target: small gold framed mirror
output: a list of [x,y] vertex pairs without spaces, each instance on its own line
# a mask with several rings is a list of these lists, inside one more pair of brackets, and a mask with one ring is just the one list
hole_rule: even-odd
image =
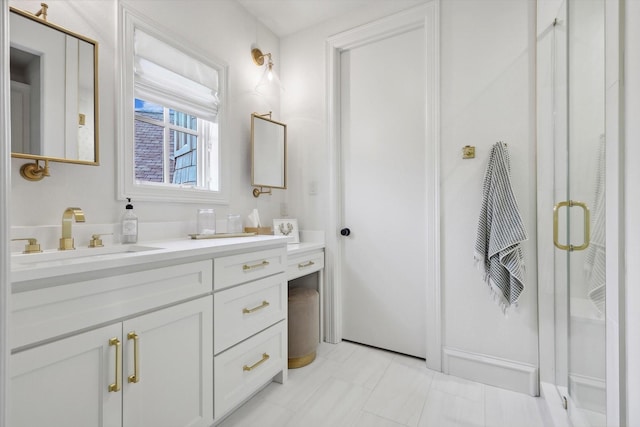
[[[271,189],[287,189],[287,125],[271,119],[271,113],[261,115],[253,112],[251,119],[252,186],[257,187],[253,191],[255,198],[264,193],[271,194]],[[264,188],[270,189],[266,192]]]
[[40,160],[94,165],[99,165],[98,110],[98,42],[46,21],[46,16],[31,13],[10,7],[10,64],[11,86],[11,147],[12,157],[36,160],[35,166]]

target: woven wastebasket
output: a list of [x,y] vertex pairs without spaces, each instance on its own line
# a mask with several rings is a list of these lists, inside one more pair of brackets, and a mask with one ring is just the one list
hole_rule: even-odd
[[288,295],[288,369],[299,368],[308,365],[315,359],[317,347],[319,340],[319,295],[317,291],[313,289],[299,287],[289,288]]

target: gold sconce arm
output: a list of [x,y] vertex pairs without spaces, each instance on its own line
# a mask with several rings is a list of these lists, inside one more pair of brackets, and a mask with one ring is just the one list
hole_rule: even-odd
[[28,242],[25,246],[23,253],[26,254],[34,253],[38,253],[42,252],[40,245],[38,243],[36,238],[15,238],[17,239],[12,239],[12,241],[26,241]]
[[261,187],[253,189],[253,195],[256,199],[257,198],[262,194],[267,194],[272,195],[272,191],[270,187],[268,191],[265,191],[263,187],[261,185]]
[[269,53],[263,54],[261,50],[258,48],[253,48],[251,51],[252,58],[254,62],[257,66],[261,66],[264,65],[264,58],[268,56],[269,60],[270,64],[272,60],[271,57],[271,53]]
[[41,3],[41,8],[33,15],[36,17],[40,17],[43,21],[47,21],[48,5],[45,3]]
[[28,163],[23,165],[20,169],[20,175],[24,178],[30,181],[38,181],[42,180],[46,176],[50,176],[49,171],[49,165],[48,160],[44,159],[44,167],[40,167],[39,160],[37,160],[33,163]]

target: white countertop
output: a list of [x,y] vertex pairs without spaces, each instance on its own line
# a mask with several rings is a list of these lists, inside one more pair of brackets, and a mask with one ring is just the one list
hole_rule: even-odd
[[287,250],[288,256],[295,256],[305,254],[312,251],[323,249],[325,246],[324,242],[304,242],[296,244],[287,244]]
[[79,248],[73,251],[62,252],[57,250],[49,250],[36,254],[11,254],[11,282],[15,283],[74,274],[91,272],[97,270],[124,268],[146,263],[172,261],[180,258],[209,256],[214,257],[224,253],[239,251],[259,250],[271,247],[286,246],[290,254],[317,248],[315,243],[293,245],[286,245],[286,237],[266,235],[255,236],[196,240],[185,238],[172,240],[140,242],[132,245],[112,245],[99,248]]

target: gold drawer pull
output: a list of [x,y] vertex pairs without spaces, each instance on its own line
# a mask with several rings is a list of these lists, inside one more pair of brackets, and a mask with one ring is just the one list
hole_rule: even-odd
[[265,267],[269,265],[269,262],[265,260],[261,262],[262,263],[251,265],[243,265],[243,271],[246,271],[262,267]]
[[263,363],[267,361],[270,357],[267,353],[263,353],[262,358],[262,359],[251,366],[244,365],[243,367],[243,371],[250,371],[254,369]]
[[298,264],[298,268],[304,268],[312,266],[315,264],[313,261],[309,261],[306,263],[300,263]]
[[243,314],[250,314],[256,311],[260,310],[269,306],[271,304],[266,300],[262,302],[262,304],[256,307],[250,309],[244,308],[242,309]]
[[121,390],[122,364],[122,358],[121,341],[116,337],[109,339],[109,346],[115,346],[116,357],[115,360],[115,383],[109,384],[108,389],[109,392],[117,392]]
[[134,374],[129,376],[128,377],[128,383],[138,383],[140,380],[139,354],[139,336],[134,332],[129,332],[127,336],[127,340],[134,340]]

